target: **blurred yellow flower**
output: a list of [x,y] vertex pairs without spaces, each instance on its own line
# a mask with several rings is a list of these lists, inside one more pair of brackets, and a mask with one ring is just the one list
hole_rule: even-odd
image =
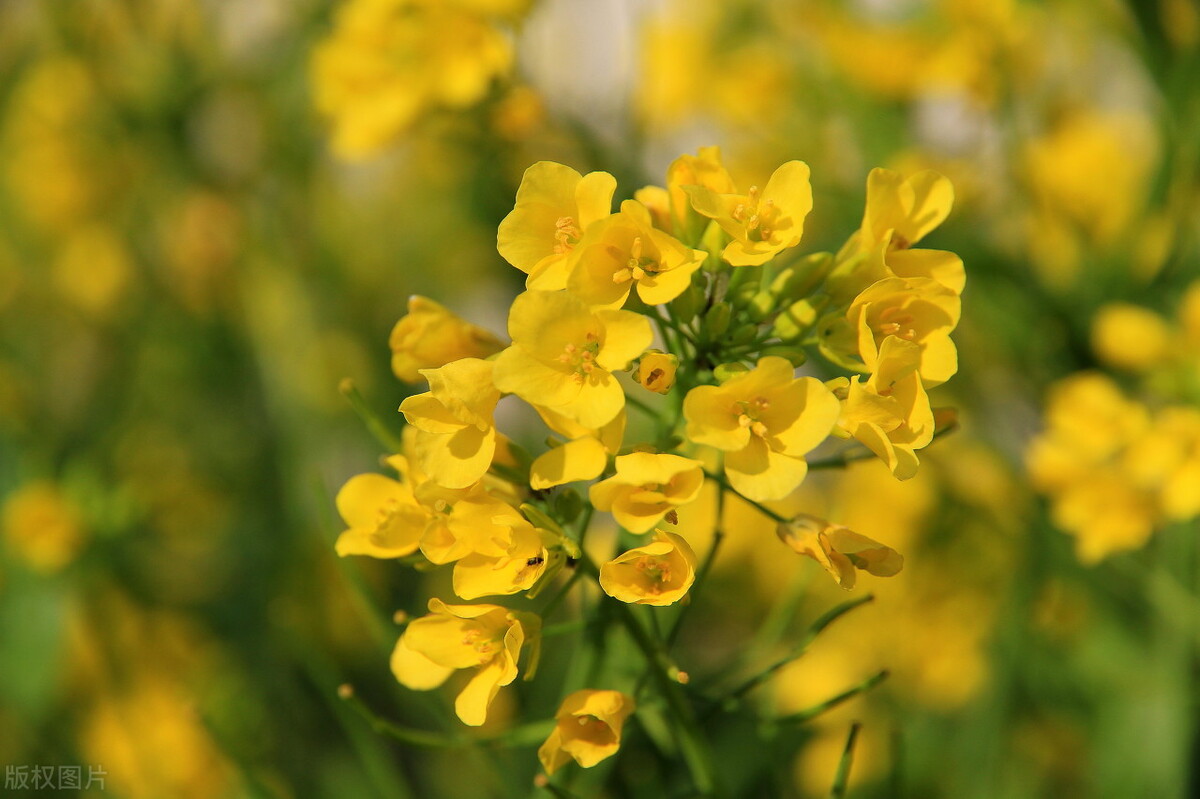
[[789,522],[777,525],[777,536],[799,554],[812,558],[845,590],[854,588],[858,569],[877,576],[895,576],[903,567],[903,557],[893,549],[872,539],[854,532],[845,527],[833,524],[814,516],[800,513]]
[[556,716],[556,726],[538,751],[538,756],[547,774],[552,774],[572,759],[585,768],[589,768],[616,753],[619,749],[623,724],[636,707],[633,696],[611,690],[595,690],[585,689],[570,694],[562,702]]
[[835,396],[816,379],[810,377],[796,378],[792,364],[782,357],[767,356],[760,359],[755,369],[731,377],[719,386],[700,386],[691,390],[685,399],[683,409],[687,422],[686,436],[695,443],[711,446],[726,452],[724,467],[726,475],[735,489],[747,497],[758,501],[780,499],[786,496],[802,482],[807,472],[807,464],[803,456],[823,441],[833,428],[840,412],[840,405]]
[[694,242],[698,240],[708,220],[696,212],[685,189],[686,186],[702,186],[719,195],[734,195],[737,191],[730,175],[722,163],[720,150],[717,146],[700,147],[697,155],[683,154],[670,164],[666,173],[666,189],[654,186],[645,187],[634,196],[650,208],[659,226],[685,241]]
[[621,310],[591,310],[577,297],[565,292],[527,291],[516,298],[510,311],[508,330],[514,343],[496,358],[494,374],[495,385],[503,392],[516,394],[528,402],[544,406],[587,427],[601,427],[613,419],[625,406],[625,394],[612,372],[623,369],[649,345],[652,339],[650,324],[646,316]]
[[616,188],[615,178],[607,172],[593,172],[583,176],[569,166],[541,160],[526,169],[518,189],[514,208],[500,223],[497,235],[497,248],[501,256],[512,265],[528,275],[526,286],[532,289],[559,290],[566,287],[569,275],[568,256],[579,243],[592,223],[610,215],[613,195]]
[[746,195],[722,194],[702,185],[684,187],[694,208],[698,213],[715,220],[733,240],[725,248],[722,255],[733,266],[760,265],[770,260],[783,249],[796,246],[802,238],[804,220],[813,207],[809,167],[801,161],[789,161],[777,168],[763,189],[753,185]]
[[616,474],[590,487],[590,499],[597,510],[610,511],[620,525],[631,532],[642,533],[649,531],[665,517],[674,524],[675,509],[695,500],[703,486],[704,476],[701,462],[675,455],[636,452],[615,458]]
[[333,124],[332,147],[335,153],[346,159],[362,159],[382,150],[409,129],[420,116],[436,108],[464,109],[483,99],[494,79],[507,74],[512,64],[512,47],[503,33],[477,11],[445,0],[350,0],[338,11],[333,32],[313,52],[311,75],[316,106]]
[[10,552],[35,571],[48,574],[60,571],[75,560],[85,543],[85,530],[78,510],[54,483],[42,481],[24,483],[5,499],[0,515],[6,544]]
[[570,272],[567,288],[594,307],[621,308],[635,286],[640,299],[648,305],[659,305],[674,299],[690,286],[692,274],[700,267],[707,255],[706,251],[689,249],[676,239],[653,226],[649,211],[639,202],[627,200],[622,203],[620,212],[598,221],[589,228],[569,258]]
[[497,446],[493,415],[501,394],[492,383],[493,363],[475,358],[463,358],[436,369],[423,369],[420,374],[429,381],[431,391],[406,398],[399,407],[410,424],[418,430],[414,442],[419,467],[434,481],[447,488],[466,488],[481,479],[491,465]]
[[601,566],[599,581],[602,588],[609,596],[626,603],[659,606],[667,606],[683,598],[695,580],[696,556],[689,544],[678,534],[655,530],[654,541],[628,551]]
[[667,394],[674,384],[676,372],[680,361],[676,355],[653,349],[646,351],[639,360],[637,367],[633,374],[634,380],[643,387],[658,394]]
[[1091,334],[1092,349],[1101,360],[1117,368],[1137,372],[1145,372],[1161,364],[1169,355],[1172,342],[1172,332],[1164,319],[1153,311],[1126,303],[1109,303],[1098,311],[1093,320]]
[[449,605],[436,598],[429,600],[429,614],[411,622],[397,643],[391,658],[391,669],[398,681],[413,690],[429,690],[440,686],[454,670],[472,668],[478,669],[457,698],[455,707],[458,717],[468,726],[480,726],[485,722],[488,708],[501,687],[510,684],[517,676],[519,651],[528,642],[533,643],[540,632],[541,621],[536,615],[514,611],[495,605]]
[[865,383],[858,375],[851,379],[841,378],[830,383],[839,395],[845,394],[838,426],[867,447],[883,461],[898,479],[908,479],[916,475],[919,462],[915,452],[932,442],[935,427],[933,414],[928,397],[917,371],[920,359],[920,349],[914,342],[888,335],[881,344],[875,372]]
[[503,344],[493,334],[460,318],[435,301],[414,294],[408,301],[408,313],[397,322],[390,334],[389,345],[392,352],[392,370],[400,380],[411,383],[421,380],[420,370],[438,368],[462,358],[485,358],[503,349]]

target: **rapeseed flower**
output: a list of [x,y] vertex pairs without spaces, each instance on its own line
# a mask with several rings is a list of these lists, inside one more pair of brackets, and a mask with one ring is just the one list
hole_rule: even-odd
[[556,726],[537,753],[547,774],[552,774],[572,759],[585,768],[591,767],[616,753],[620,746],[623,724],[636,707],[634,697],[617,691],[587,689],[574,692],[564,699],[556,715]]
[[427,604],[431,613],[411,622],[397,643],[391,658],[391,668],[398,681],[413,690],[429,690],[440,686],[455,670],[473,668],[475,672],[455,701],[456,715],[468,726],[481,726],[486,720],[488,709],[501,687],[510,684],[517,676],[520,650],[528,642],[535,641],[540,632],[541,619],[534,614],[512,611],[497,605],[450,605],[434,597]]
[[683,409],[687,422],[686,436],[692,441],[725,451],[724,470],[733,488],[749,498],[758,501],[780,499],[786,496],[802,482],[807,473],[807,465],[803,456],[823,441],[833,428],[840,412],[840,405],[835,396],[816,379],[809,377],[797,378],[789,361],[776,355],[760,358],[756,368],[733,376],[718,386],[700,386],[691,390],[685,399]]

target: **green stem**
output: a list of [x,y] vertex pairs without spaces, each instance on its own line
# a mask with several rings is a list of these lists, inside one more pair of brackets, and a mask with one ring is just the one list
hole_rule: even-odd
[[739,493],[727,482],[723,476],[711,471],[705,470],[705,476],[715,482],[725,490],[730,492],[746,503],[758,510],[759,512],[780,523],[786,523],[790,520],[756,501],[750,499]]
[[889,674],[888,670],[883,670],[865,680],[861,683],[816,705],[801,711],[776,718],[772,723],[779,724],[803,724],[817,717],[851,699],[870,690],[887,678]]
[[396,453],[402,450],[401,438],[370,408],[353,382],[348,378],[343,380],[339,386],[339,390],[347,399],[355,412],[378,442],[382,445],[391,453]]
[[[698,571],[692,587],[689,592],[689,597],[698,596],[706,581],[714,563],[716,555],[724,538],[723,526],[724,504],[726,491],[723,487],[718,493],[715,518],[716,522],[712,542]],[[682,606],[666,638],[666,646],[669,651],[676,641],[681,630],[684,619],[694,604],[694,600]]]
[[764,670],[745,681],[729,692],[718,701],[718,706],[728,707],[770,678],[781,669],[803,655],[814,639],[832,623],[847,613],[864,604],[873,601],[874,595],[868,594],[839,605],[826,612],[813,623],[805,634],[787,655],[773,663]]
[[339,696],[361,716],[376,733],[388,736],[409,745],[427,748],[447,748],[468,745],[468,741],[460,736],[427,731],[403,726],[382,718],[369,708],[357,695],[350,686],[344,685],[339,690]]
[[[654,640],[625,603],[613,600],[619,619],[645,658],[651,674],[674,717],[676,731],[680,739],[680,750],[691,774],[698,794],[706,798],[716,794],[716,779],[713,767],[714,760],[708,744],[702,736],[698,719],[683,693],[677,677],[680,672],[659,643]],[[581,557],[580,565],[597,578],[600,571],[585,552]]]
[[641,400],[629,394],[626,394],[626,402],[649,416],[653,419],[657,419],[661,417],[661,413],[656,410]]
[[850,769],[852,764],[854,747],[861,727],[861,723],[855,722],[851,726],[844,751],[840,760],[833,785],[830,794],[830,799],[845,799]]
[[[565,598],[569,592],[574,586],[581,576],[581,571],[576,569],[555,595],[545,604],[539,613],[543,621],[549,618]],[[545,635],[545,631],[543,631],[543,636]]]

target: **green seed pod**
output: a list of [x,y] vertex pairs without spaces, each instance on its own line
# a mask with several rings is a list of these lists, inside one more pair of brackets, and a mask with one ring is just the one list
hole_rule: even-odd
[[807,360],[807,356],[804,350],[800,348],[781,345],[772,345],[763,349],[762,356],[777,356],[785,358],[791,362],[794,367],[798,367],[804,364]]
[[706,338],[711,341],[721,338],[728,331],[732,314],[732,310],[729,303],[723,301],[714,304],[705,315],[704,324],[704,333]]

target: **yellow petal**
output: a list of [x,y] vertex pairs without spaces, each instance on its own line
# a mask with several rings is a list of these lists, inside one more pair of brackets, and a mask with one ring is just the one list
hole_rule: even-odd
[[535,459],[530,469],[530,486],[536,490],[542,490],[567,483],[593,479],[602,473],[607,463],[607,455],[604,445],[595,438],[585,437],[553,448]]
[[762,439],[756,436],[750,438],[748,445],[742,450],[727,453],[725,460],[725,472],[733,488],[748,498],[757,501],[784,499],[802,483],[807,473],[807,463],[801,458],[792,457],[772,451]]

